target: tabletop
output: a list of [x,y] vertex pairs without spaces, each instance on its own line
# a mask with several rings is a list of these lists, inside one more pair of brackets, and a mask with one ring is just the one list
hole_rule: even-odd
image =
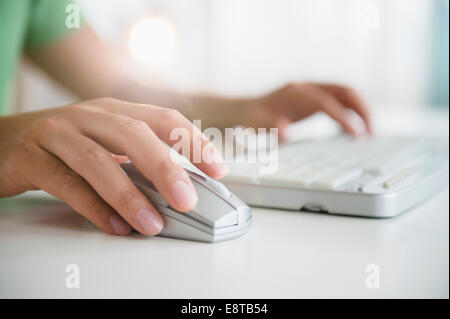
[[[446,188],[417,207],[395,218],[383,219],[338,216],[326,214],[253,208],[254,223],[249,233],[234,240],[213,244],[193,242],[159,237],[147,238],[135,233],[126,237],[112,236],[101,232],[61,202],[27,195],[0,200],[0,298],[88,298],[92,297],[155,298],[418,298],[449,298],[449,189]],[[74,274],[79,280],[74,281]]]

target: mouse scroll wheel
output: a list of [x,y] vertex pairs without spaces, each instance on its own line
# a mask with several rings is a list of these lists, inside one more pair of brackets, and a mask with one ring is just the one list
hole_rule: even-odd
[[221,183],[212,179],[209,179],[206,184],[208,186],[213,190],[218,193],[224,197],[229,198],[231,197],[231,194],[227,188]]

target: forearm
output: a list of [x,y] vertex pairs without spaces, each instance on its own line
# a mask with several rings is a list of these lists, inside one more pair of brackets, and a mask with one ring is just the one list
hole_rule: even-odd
[[202,120],[202,127],[216,127],[220,128],[236,126],[242,118],[239,114],[243,105],[250,99],[239,99],[216,96],[210,94],[179,92],[165,88],[160,88],[153,85],[141,85],[142,81],[137,81],[129,69],[123,66],[123,59],[116,55],[111,49],[101,42],[90,28],[86,27],[47,47],[26,52],[28,56],[40,67],[61,84],[83,99],[93,99],[101,97],[112,97],[130,102],[148,104],[177,109],[190,120]]
[[111,92],[111,96],[120,99],[136,103],[143,103],[156,105],[164,107],[173,108],[178,110],[191,121],[196,120],[201,120],[202,128],[211,127],[216,127],[221,129],[227,127],[232,127],[238,124],[238,114],[243,105],[247,103],[251,99],[242,98],[240,99],[221,96],[205,93],[186,93],[168,89],[144,86],[124,77],[119,88]]

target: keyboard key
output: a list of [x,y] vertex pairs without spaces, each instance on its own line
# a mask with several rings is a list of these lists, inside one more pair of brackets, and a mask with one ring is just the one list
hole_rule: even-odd
[[[443,141],[430,138],[393,138],[383,137],[354,139],[349,137],[341,137],[333,139],[308,141],[279,147],[278,168],[276,172],[271,174],[264,174],[257,163],[230,163],[230,172],[225,181],[247,184],[255,184],[302,188],[303,187],[332,190],[338,190],[365,192],[382,192],[405,180],[415,172],[422,170],[423,163],[437,159],[441,152],[448,152],[448,140]],[[410,169],[415,164],[416,169]]]
[[292,177],[296,179],[298,185],[308,186],[310,184],[316,180],[331,173],[335,170],[335,168],[331,166],[329,166],[324,168],[312,169],[307,171],[302,174],[296,175]]
[[360,168],[369,173],[379,174],[380,175],[389,171],[394,170],[403,166],[404,161],[399,158],[397,154],[391,153],[393,154],[384,154],[381,156],[376,157],[366,162],[360,163]]
[[349,182],[358,178],[362,173],[362,169],[351,169],[349,170],[339,170],[333,173],[323,177],[315,181],[312,185],[316,187],[328,189],[335,189]]
[[233,163],[235,164],[229,164],[230,171],[224,180],[232,182],[256,184],[258,182],[259,172],[259,166],[256,164],[239,164]]
[[297,181],[297,176],[303,173],[311,170],[311,166],[303,166],[299,167],[293,168],[290,170],[285,170],[280,172],[280,171],[273,174],[262,175],[259,179],[262,184],[277,185],[287,183],[289,183],[289,185],[298,185]]

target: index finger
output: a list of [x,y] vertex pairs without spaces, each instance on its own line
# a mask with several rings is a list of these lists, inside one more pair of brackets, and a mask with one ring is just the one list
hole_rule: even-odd
[[150,105],[130,103],[112,99],[107,101],[100,106],[105,110],[115,113],[125,115],[134,119],[146,122],[156,135],[163,141],[172,147],[181,142],[172,137],[179,135],[183,138],[183,131],[188,139],[188,145],[182,145],[181,149],[177,149],[178,152],[183,153],[188,149],[187,156],[191,162],[208,175],[215,178],[220,178],[224,176],[228,173],[228,166],[224,161],[221,154],[211,142],[203,135],[201,131],[188,120],[179,112],[173,109],[164,108]]
[[346,87],[337,85],[327,84],[320,84],[319,87],[333,95],[337,99],[346,107],[351,109],[355,111],[363,120],[365,124],[366,128],[369,133],[373,133],[372,121],[368,105],[360,95],[353,89]]

